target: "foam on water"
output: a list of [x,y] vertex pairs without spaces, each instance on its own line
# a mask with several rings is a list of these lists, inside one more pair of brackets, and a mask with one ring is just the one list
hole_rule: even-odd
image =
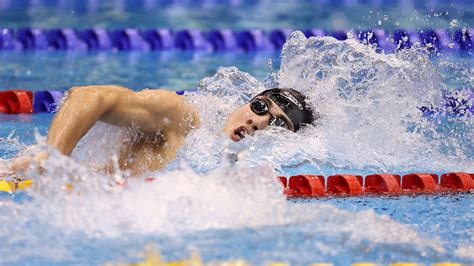
[[[463,140],[472,140],[472,119],[457,118],[467,133],[443,135],[433,128],[433,121],[423,118],[417,106],[438,103],[441,89],[446,89],[438,72],[423,53],[415,49],[392,55],[379,54],[353,40],[341,42],[329,37],[306,39],[299,31],[291,35],[283,50],[281,69],[262,82],[234,67],[220,68],[215,75],[200,81],[200,94],[188,94],[186,98],[198,107],[204,122],[201,128],[192,132],[178,154],[178,158],[163,171],[149,174],[158,178],[153,182],[144,182],[143,177],[129,180],[124,188],[117,186],[116,181],[126,178],[126,174],[119,172],[110,178],[93,170],[117,151],[116,143],[130,132],[99,123],[83,140],[70,159],[53,151],[45,164],[46,172],[40,176],[32,170],[27,176],[35,180],[33,189],[27,192],[30,200],[20,201],[7,198],[0,199],[0,262],[12,262],[35,256],[61,261],[66,258],[73,262],[82,261],[76,249],[89,245],[89,241],[98,239],[119,248],[139,240],[168,235],[172,239],[205,231],[252,228],[258,231],[274,227],[272,235],[281,230],[302,233],[315,239],[313,250],[332,257],[353,251],[377,254],[383,260],[384,246],[392,246],[393,253],[404,258],[432,257],[444,254],[443,241],[435,236],[422,236],[415,229],[372,211],[350,212],[322,203],[307,206],[303,203],[287,201],[281,193],[281,186],[275,178],[281,166],[309,162],[315,166],[336,169],[408,170],[415,169],[473,171],[472,147],[462,147]],[[219,133],[228,113],[262,90],[276,85],[296,88],[306,94],[321,118],[296,134],[276,128],[260,132],[235,144]],[[448,144],[453,148],[447,152],[442,148]],[[106,143],[101,143],[104,134],[108,136]],[[40,150],[49,148],[40,143]],[[74,188],[67,189],[70,182]]]
[[[239,155],[239,161],[257,162],[265,159],[278,166],[292,162],[310,161],[314,166],[327,165],[335,167],[390,171],[422,171],[474,171],[473,148],[474,131],[472,117],[451,117],[443,121],[425,118],[418,107],[440,105],[442,93],[451,90],[443,82],[443,78],[422,49],[416,48],[389,55],[376,53],[374,49],[351,39],[342,42],[330,37],[307,38],[300,32],[293,32],[282,51],[281,69],[277,73],[273,73],[263,82],[259,82],[233,67],[219,69],[214,76],[201,81],[200,88],[204,95],[190,95],[205,117],[213,119],[190,138],[184,150],[183,157],[193,154],[222,154],[223,149]],[[213,145],[210,152],[207,145],[209,141],[200,141],[218,131],[222,126],[228,113],[241,104],[266,87],[295,87],[307,95],[311,104],[319,115],[319,119],[311,126],[296,134],[274,130],[259,132],[258,137],[245,139],[237,145]],[[199,165],[202,160],[197,156],[194,165]],[[208,94],[215,95],[211,99]]]
[[[274,178],[276,174],[268,164],[254,168],[243,166],[221,166],[205,174],[198,174],[188,168],[162,173],[155,182],[147,183],[140,179],[130,180],[126,188],[115,187],[113,178],[100,175],[53,151],[53,155],[47,161],[45,174],[37,178],[34,187],[28,192],[32,199],[25,202],[3,201],[0,213],[2,225],[0,230],[2,261],[7,262],[33,256],[43,256],[56,260],[67,257],[71,260],[69,248],[77,243],[85,246],[84,239],[109,239],[127,243],[129,236],[135,238],[167,235],[177,238],[184,234],[192,234],[200,231],[249,228],[261,229],[274,226],[290,227],[296,225],[308,234],[318,236],[318,248],[324,254],[328,248],[332,250],[342,242],[352,243],[344,247],[338,247],[339,253],[362,248],[367,242],[384,245],[400,245],[398,252],[402,253],[414,248],[417,255],[444,253],[443,247],[437,243],[420,237],[416,231],[385,216],[376,215],[372,210],[355,213],[341,210],[328,204],[318,204],[309,208],[304,204],[287,201],[281,193],[281,185]],[[73,190],[66,188],[67,183],[73,183]],[[15,247],[16,253],[7,252]]]

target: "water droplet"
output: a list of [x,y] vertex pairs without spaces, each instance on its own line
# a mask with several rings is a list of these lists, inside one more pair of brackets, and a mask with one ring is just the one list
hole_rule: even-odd
[[458,25],[458,20],[456,19],[452,19],[450,23],[449,22],[449,27],[452,28],[459,26]]

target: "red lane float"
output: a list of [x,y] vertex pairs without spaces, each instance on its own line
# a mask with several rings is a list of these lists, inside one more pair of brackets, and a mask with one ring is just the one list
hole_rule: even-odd
[[33,95],[31,91],[21,90],[10,90],[8,91],[0,91],[0,113],[14,114],[23,113],[33,113]]
[[438,175],[434,174],[420,173],[410,174],[403,176],[402,183],[402,190],[407,192],[422,193],[428,193],[432,192],[437,191],[438,187]]
[[365,192],[367,193],[380,194],[378,193],[393,194],[400,193],[401,189],[401,179],[400,175],[386,174],[374,174],[366,176],[365,181]]
[[365,176],[365,184],[362,176],[345,174],[335,175],[327,177],[327,185],[325,188],[325,177],[321,175],[297,175],[288,177],[282,176],[278,177],[284,187],[284,194],[290,197],[312,197],[335,196],[355,196],[385,194],[390,195],[415,194],[427,194],[441,192],[468,192],[474,189],[474,173],[453,172],[442,175],[438,185],[438,175],[426,173],[415,173],[402,176],[394,174],[373,174]]
[[470,189],[474,189],[474,174],[465,173],[461,173],[455,172],[456,173],[451,173],[443,174],[441,177],[440,186],[440,190],[457,190]]
[[324,176],[318,175],[298,175],[292,176],[287,180],[287,178],[283,176],[279,176],[280,180],[284,186],[285,190],[285,194],[290,197],[295,196],[299,197],[324,196],[326,195],[325,188]]
[[326,189],[328,194],[333,195],[360,195],[363,191],[363,177],[358,175],[340,174],[342,175],[333,175],[328,177],[327,187]]

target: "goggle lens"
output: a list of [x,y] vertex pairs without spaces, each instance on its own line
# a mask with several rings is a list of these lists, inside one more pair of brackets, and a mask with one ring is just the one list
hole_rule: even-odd
[[267,104],[264,100],[258,98],[254,98],[256,99],[253,99],[250,105],[251,109],[254,113],[258,115],[262,115],[268,112],[269,110],[269,108]]
[[[251,101],[250,106],[251,109],[255,114],[260,115],[267,114],[265,113],[269,112],[269,108],[267,104],[264,100],[257,98],[256,98]],[[289,129],[289,128],[286,122],[282,119],[270,113],[272,117],[269,124],[271,126],[283,127]]]

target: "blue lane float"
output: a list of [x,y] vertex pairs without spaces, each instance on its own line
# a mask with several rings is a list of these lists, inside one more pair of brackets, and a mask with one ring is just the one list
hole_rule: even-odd
[[419,34],[422,46],[426,47],[430,50],[434,51],[434,52],[438,51],[442,51],[448,49],[449,47],[449,36],[440,30],[436,31],[432,30],[425,30],[427,31],[423,31]]
[[420,42],[420,40],[416,33],[412,31],[402,30],[404,29],[398,29],[400,30],[395,30],[393,34],[394,43],[396,44],[396,48],[397,50],[402,49],[407,49],[411,47],[414,43],[419,42]]
[[151,48],[154,50],[161,50],[172,49],[174,46],[174,39],[173,32],[169,29],[149,29],[142,32],[142,34],[143,38],[151,44]]
[[185,90],[180,90],[176,91],[176,94],[180,95],[184,95],[185,93],[194,92],[198,92],[198,89],[196,88],[189,88]]
[[244,30],[237,33],[236,34],[238,46],[242,49],[246,51],[271,51],[275,49],[275,48],[268,38],[264,31],[259,29],[252,29],[250,30]]
[[463,51],[468,51],[472,52],[473,51],[473,47],[474,29],[463,29],[455,32],[454,38],[456,42],[460,45],[460,49]]
[[239,49],[236,36],[232,30],[228,29],[220,29],[218,30],[212,30],[208,32],[207,37],[208,41],[210,42],[212,46],[214,51],[235,51]]
[[474,115],[474,91],[467,90],[463,96],[450,93],[443,94],[443,99],[441,103],[437,106],[423,106],[419,107],[425,117],[433,117],[441,115],[446,116],[462,117],[463,116],[470,116]]
[[328,36],[331,36],[338,40],[343,41],[348,39],[347,32],[343,31],[334,31]]
[[48,49],[49,45],[47,36],[45,30],[37,28],[22,28],[17,31],[16,36],[17,40],[22,44],[24,50],[41,50]]
[[21,44],[14,37],[14,30],[5,28],[1,29],[0,27],[0,49],[5,50],[17,50],[21,49]]
[[[0,50],[40,50],[44,49],[53,50],[110,50],[129,51],[133,50],[144,51],[172,49],[191,51],[246,51],[251,52],[280,50],[293,29],[276,29],[269,31],[258,29],[252,29],[236,31],[228,29],[218,29],[207,31],[203,31],[195,29],[184,29],[177,31],[169,29],[142,29],[129,28],[112,30],[95,28],[91,29],[76,30],[68,28],[59,29],[23,28],[16,30],[5,28],[0,30]],[[426,47],[431,53],[436,54],[440,52],[456,52],[463,56],[473,55],[474,29],[463,28],[453,31],[442,29],[428,29],[416,31],[401,29],[390,32],[380,29],[373,29],[357,31],[338,31],[328,32],[321,29],[306,29],[302,31],[307,37],[316,36],[331,36],[339,40],[345,40],[352,35],[363,43],[375,47],[377,52],[391,53],[403,49],[409,48],[416,44]]]
[[390,36],[385,30],[379,29],[375,29],[377,30],[364,31],[360,31],[357,36],[360,41],[365,44],[376,46],[376,50],[379,52],[384,51],[388,52],[392,52],[395,51],[395,45],[393,41],[391,41]]
[[105,29],[85,29],[87,30],[78,31],[78,35],[88,46],[89,50],[108,50],[113,48],[112,40],[111,40],[109,32]]
[[33,104],[33,109],[35,113],[45,112],[50,113],[52,113],[56,111],[59,106],[64,94],[64,91],[52,90],[47,90],[43,91],[37,91],[34,93]]
[[47,31],[47,34],[46,34],[49,46],[56,50],[87,50],[88,48],[87,44],[81,39],[77,35],[75,30],[67,28],[63,29],[54,29]]
[[111,39],[114,47],[119,50],[124,51],[134,50],[147,51],[151,50],[151,44],[143,37],[138,29],[126,28],[128,29],[121,29],[112,31],[111,35]]
[[326,32],[324,30],[320,29],[306,29],[302,31],[307,38],[312,37],[319,37],[326,36]]
[[283,46],[286,41],[286,40],[293,31],[292,29],[275,29],[270,32],[270,37],[269,35],[270,40],[276,49],[280,50]]
[[181,30],[176,33],[174,45],[176,49],[183,50],[191,50],[212,51],[212,45],[207,40],[203,31],[194,29],[188,29],[186,30]]

